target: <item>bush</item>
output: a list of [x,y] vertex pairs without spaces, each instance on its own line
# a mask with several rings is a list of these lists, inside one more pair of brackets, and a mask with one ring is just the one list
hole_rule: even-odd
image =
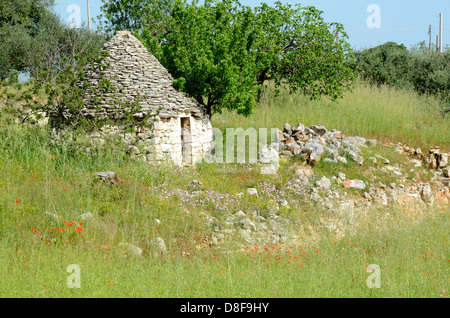
[[415,90],[421,94],[429,94],[438,96],[443,100],[450,103],[450,52],[449,52],[438,54],[438,53],[414,55],[411,59],[411,73],[410,80]]
[[442,103],[439,107],[439,111],[444,115],[450,111],[450,51],[442,53],[430,52],[422,43],[408,51],[404,45],[399,45],[393,42],[389,42],[379,46],[356,53],[356,68],[362,78],[367,81],[378,86],[385,85],[414,89],[418,93],[422,95],[432,95],[438,97]]
[[356,67],[363,79],[379,86],[383,84],[401,87],[411,87],[411,84],[409,80],[410,74],[410,65],[411,57],[406,47],[392,42],[388,42],[384,44],[361,52],[356,53]]

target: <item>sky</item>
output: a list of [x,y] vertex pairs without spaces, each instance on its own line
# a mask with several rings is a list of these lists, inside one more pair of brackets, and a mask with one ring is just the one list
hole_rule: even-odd
[[[442,13],[443,21],[443,47],[450,46],[450,0],[281,0],[282,3],[299,4],[303,6],[313,6],[322,11],[325,22],[337,22],[343,24],[345,30],[349,37],[348,41],[354,50],[359,50],[374,47],[390,41],[402,44],[409,48],[422,41],[429,43],[428,26],[432,25],[432,43],[436,46],[436,37],[439,33],[439,13]],[[87,25],[87,0],[55,0],[54,8],[64,21],[78,22],[73,18],[80,17],[79,22]],[[89,0],[90,5],[91,27],[95,28],[97,24],[97,17],[101,12],[102,0]],[[257,0],[240,0],[242,5],[254,7],[264,2],[270,5],[275,4],[274,0],[261,1]]]

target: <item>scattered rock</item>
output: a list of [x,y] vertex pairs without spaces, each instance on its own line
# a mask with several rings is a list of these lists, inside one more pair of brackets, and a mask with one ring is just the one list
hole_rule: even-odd
[[322,190],[325,190],[330,188],[331,186],[331,182],[327,177],[323,176],[320,180],[316,182],[316,186]]
[[160,253],[162,253],[166,251],[166,246],[164,240],[160,237],[158,237],[154,239],[150,242],[150,244],[155,252]]
[[415,168],[423,166],[421,165],[423,164],[419,161],[421,160],[416,159],[412,159],[411,161],[414,165]]
[[327,130],[324,126],[318,126],[314,125],[310,127],[314,132],[316,134],[320,136],[321,136],[325,135],[328,131]]
[[354,179],[352,180],[348,180],[342,183],[345,188],[354,189],[358,189],[362,190],[366,188],[366,186],[365,182],[361,180]]
[[188,188],[189,190],[194,191],[199,191],[203,190],[203,182],[202,182],[199,180],[193,180],[189,183]]
[[256,225],[248,218],[243,218],[245,219],[241,219],[238,223],[243,229],[256,231]]
[[118,182],[118,178],[115,172],[111,171],[104,171],[100,172],[96,172],[95,174],[95,177],[97,181],[108,182],[114,185],[115,184]]
[[132,244],[126,243],[120,243],[119,245],[127,248],[128,252],[129,252],[133,255],[138,256],[142,256],[143,251],[144,250]]
[[94,214],[90,212],[86,212],[82,214],[81,213],[81,218],[82,220],[86,220],[93,219],[94,218]]
[[427,203],[433,203],[434,199],[434,196],[429,183],[419,184],[419,194],[420,194],[423,201]]
[[45,214],[46,215],[56,220],[60,220],[62,217],[56,214],[46,211]]

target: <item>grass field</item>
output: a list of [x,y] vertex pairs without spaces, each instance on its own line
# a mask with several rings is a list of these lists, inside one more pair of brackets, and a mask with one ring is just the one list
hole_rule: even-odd
[[305,126],[316,125],[323,125],[329,129],[337,129],[342,131],[347,135],[353,135],[402,142],[414,147],[427,147],[438,145],[446,149],[450,149],[450,116],[442,118],[437,110],[438,101],[431,97],[419,96],[411,91],[382,86],[378,88],[359,81],[351,92],[346,93],[344,97],[336,103],[326,98],[316,101],[312,101],[307,97],[300,94],[289,94],[283,89],[277,97],[272,86],[267,87],[265,100],[255,108],[254,114],[248,118],[225,111],[221,114],[215,116],[215,127],[221,128],[230,127],[262,127],[269,128],[274,126],[282,128],[286,122],[295,125],[302,122]]
[[[448,297],[449,281],[449,240],[450,216],[446,208],[427,211],[374,208],[343,237],[338,238],[317,227],[314,237],[306,235],[299,241],[283,244],[247,245],[237,239],[226,245],[211,245],[207,242],[213,228],[204,222],[202,212],[220,219],[225,211],[256,210],[264,212],[276,193],[262,191],[258,199],[245,196],[238,200],[235,195],[252,186],[267,184],[277,187],[288,182],[292,176],[291,163],[283,163],[278,176],[262,175],[250,165],[229,165],[203,164],[196,169],[150,165],[133,161],[114,143],[90,155],[76,148],[55,146],[50,143],[48,131],[43,127],[32,127],[9,124],[4,114],[0,120],[0,296],[7,297],[295,297]],[[449,118],[436,118],[436,113],[427,109],[424,99],[410,92],[383,87],[378,89],[358,84],[353,93],[348,93],[338,105],[325,100],[311,101],[302,96],[282,93],[276,98],[272,87],[267,90],[266,99],[249,119],[228,113],[214,116],[213,126],[223,129],[230,127],[282,127],[285,123],[310,125],[316,124],[341,130],[346,134],[403,142],[416,147],[425,147],[436,144],[446,149],[450,148]],[[305,228],[316,226],[322,212],[299,207],[286,214]],[[106,170],[114,170],[123,181],[117,186],[92,183],[92,173]],[[199,201],[194,200],[187,191],[188,183],[200,179],[209,193]],[[81,288],[69,288],[67,267],[74,263],[80,267]],[[372,264],[379,265],[381,288],[368,288],[367,281],[372,274],[366,270]],[[153,253],[152,239],[162,236],[168,249],[165,253]],[[140,257],[124,252],[122,241],[146,249]],[[337,167],[346,174],[364,177],[364,169],[349,165]],[[80,215],[88,210],[97,216],[96,220],[81,220]],[[327,173],[333,168],[324,165],[316,167],[318,173]],[[45,215],[46,211],[59,215],[62,219],[54,219]],[[388,151],[382,154],[395,161],[395,154]],[[301,197],[299,193],[290,193],[290,198]]]

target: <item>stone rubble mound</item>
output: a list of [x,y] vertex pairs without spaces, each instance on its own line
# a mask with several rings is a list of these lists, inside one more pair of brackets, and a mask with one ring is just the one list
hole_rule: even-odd
[[364,160],[360,155],[362,147],[372,146],[377,144],[377,140],[373,139],[366,139],[362,137],[355,136],[347,137],[340,131],[334,129],[330,131],[323,126],[312,125],[309,128],[300,123],[294,127],[289,124],[285,124],[283,132],[279,131],[277,137],[277,141],[281,142],[280,155],[286,157],[298,157],[305,160],[311,165],[322,160],[335,163],[340,162],[347,163],[347,157],[361,165],[362,165]]

